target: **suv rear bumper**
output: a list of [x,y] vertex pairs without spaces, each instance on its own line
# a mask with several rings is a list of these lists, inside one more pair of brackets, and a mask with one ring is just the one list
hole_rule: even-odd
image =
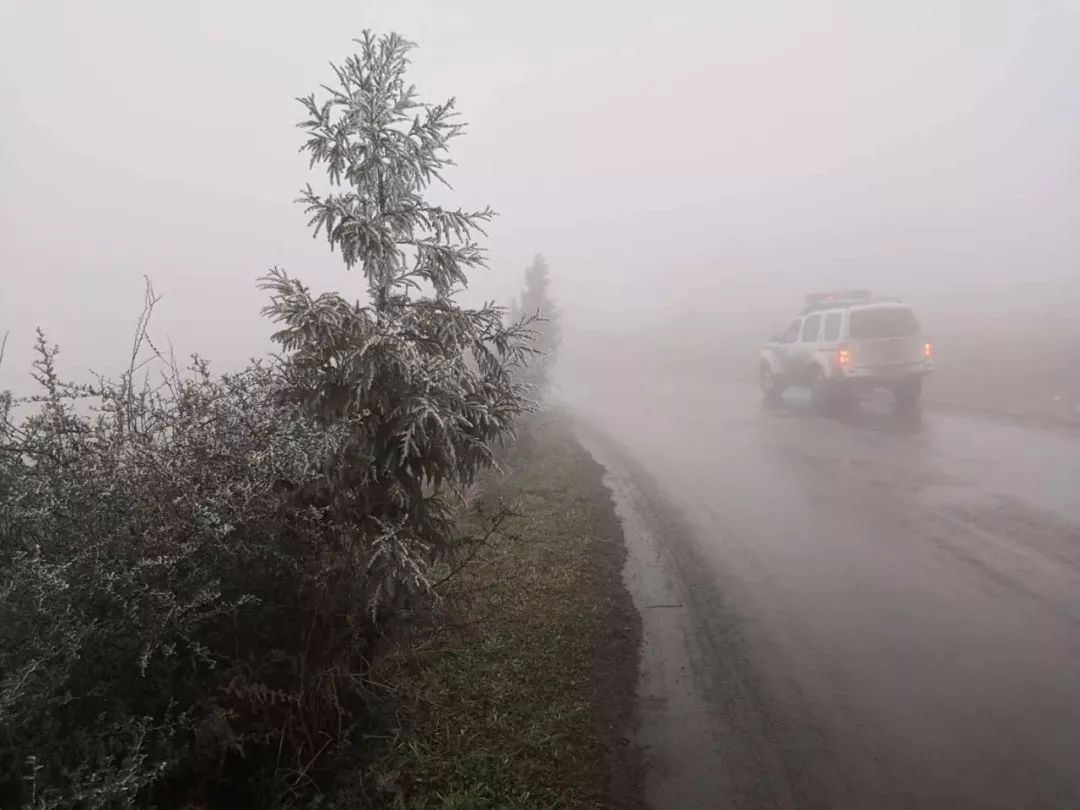
[[913,377],[922,377],[932,372],[934,367],[924,362],[880,365],[853,366],[842,370],[838,379],[867,384],[885,384],[892,383]]

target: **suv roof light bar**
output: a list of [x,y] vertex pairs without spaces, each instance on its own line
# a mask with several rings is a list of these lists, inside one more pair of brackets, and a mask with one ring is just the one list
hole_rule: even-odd
[[869,300],[873,297],[871,291],[867,289],[853,289],[855,290],[822,292],[811,293],[805,296],[806,306],[840,301],[864,301]]
[[811,293],[806,296],[806,304],[799,315],[805,315],[813,312],[830,309],[845,309],[855,306],[880,303],[904,303],[900,297],[874,297],[869,290],[853,290],[839,293]]

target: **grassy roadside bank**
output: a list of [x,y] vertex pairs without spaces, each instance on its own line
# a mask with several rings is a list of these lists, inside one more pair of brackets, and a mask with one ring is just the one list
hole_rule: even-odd
[[403,638],[372,674],[377,681],[393,685],[396,716],[386,740],[386,751],[367,771],[362,783],[346,789],[344,806],[383,806],[407,808],[633,808],[639,805],[641,768],[629,739],[632,730],[640,623],[620,577],[624,554],[620,528],[599,466],[577,442],[567,421],[557,416],[544,415],[529,419],[504,465],[508,474],[488,481],[468,517],[477,529],[498,500],[514,503],[517,513],[459,575],[442,624]]

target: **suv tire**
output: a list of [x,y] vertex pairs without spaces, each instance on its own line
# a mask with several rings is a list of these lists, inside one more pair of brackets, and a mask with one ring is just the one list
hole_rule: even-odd
[[896,406],[899,411],[904,412],[911,412],[915,410],[921,397],[923,380],[921,376],[915,376],[904,380],[894,386],[894,393],[896,400]]
[[764,400],[766,404],[775,405],[780,403],[785,386],[781,378],[773,372],[768,363],[762,362],[759,368],[759,380]]
[[827,413],[836,401],[836,389],[831,385],[822,368],[818,367],[814,370],[811,386],[811,398],[813,409],[820,413]]

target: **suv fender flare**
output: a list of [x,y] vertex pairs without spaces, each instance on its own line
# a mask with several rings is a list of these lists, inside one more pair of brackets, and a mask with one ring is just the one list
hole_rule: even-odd
[[782,374],[783,368],[777,349],[767,346],[761,352],[759,362],[759,367],[763,365],[768,367],[771,373],[778,376]]

